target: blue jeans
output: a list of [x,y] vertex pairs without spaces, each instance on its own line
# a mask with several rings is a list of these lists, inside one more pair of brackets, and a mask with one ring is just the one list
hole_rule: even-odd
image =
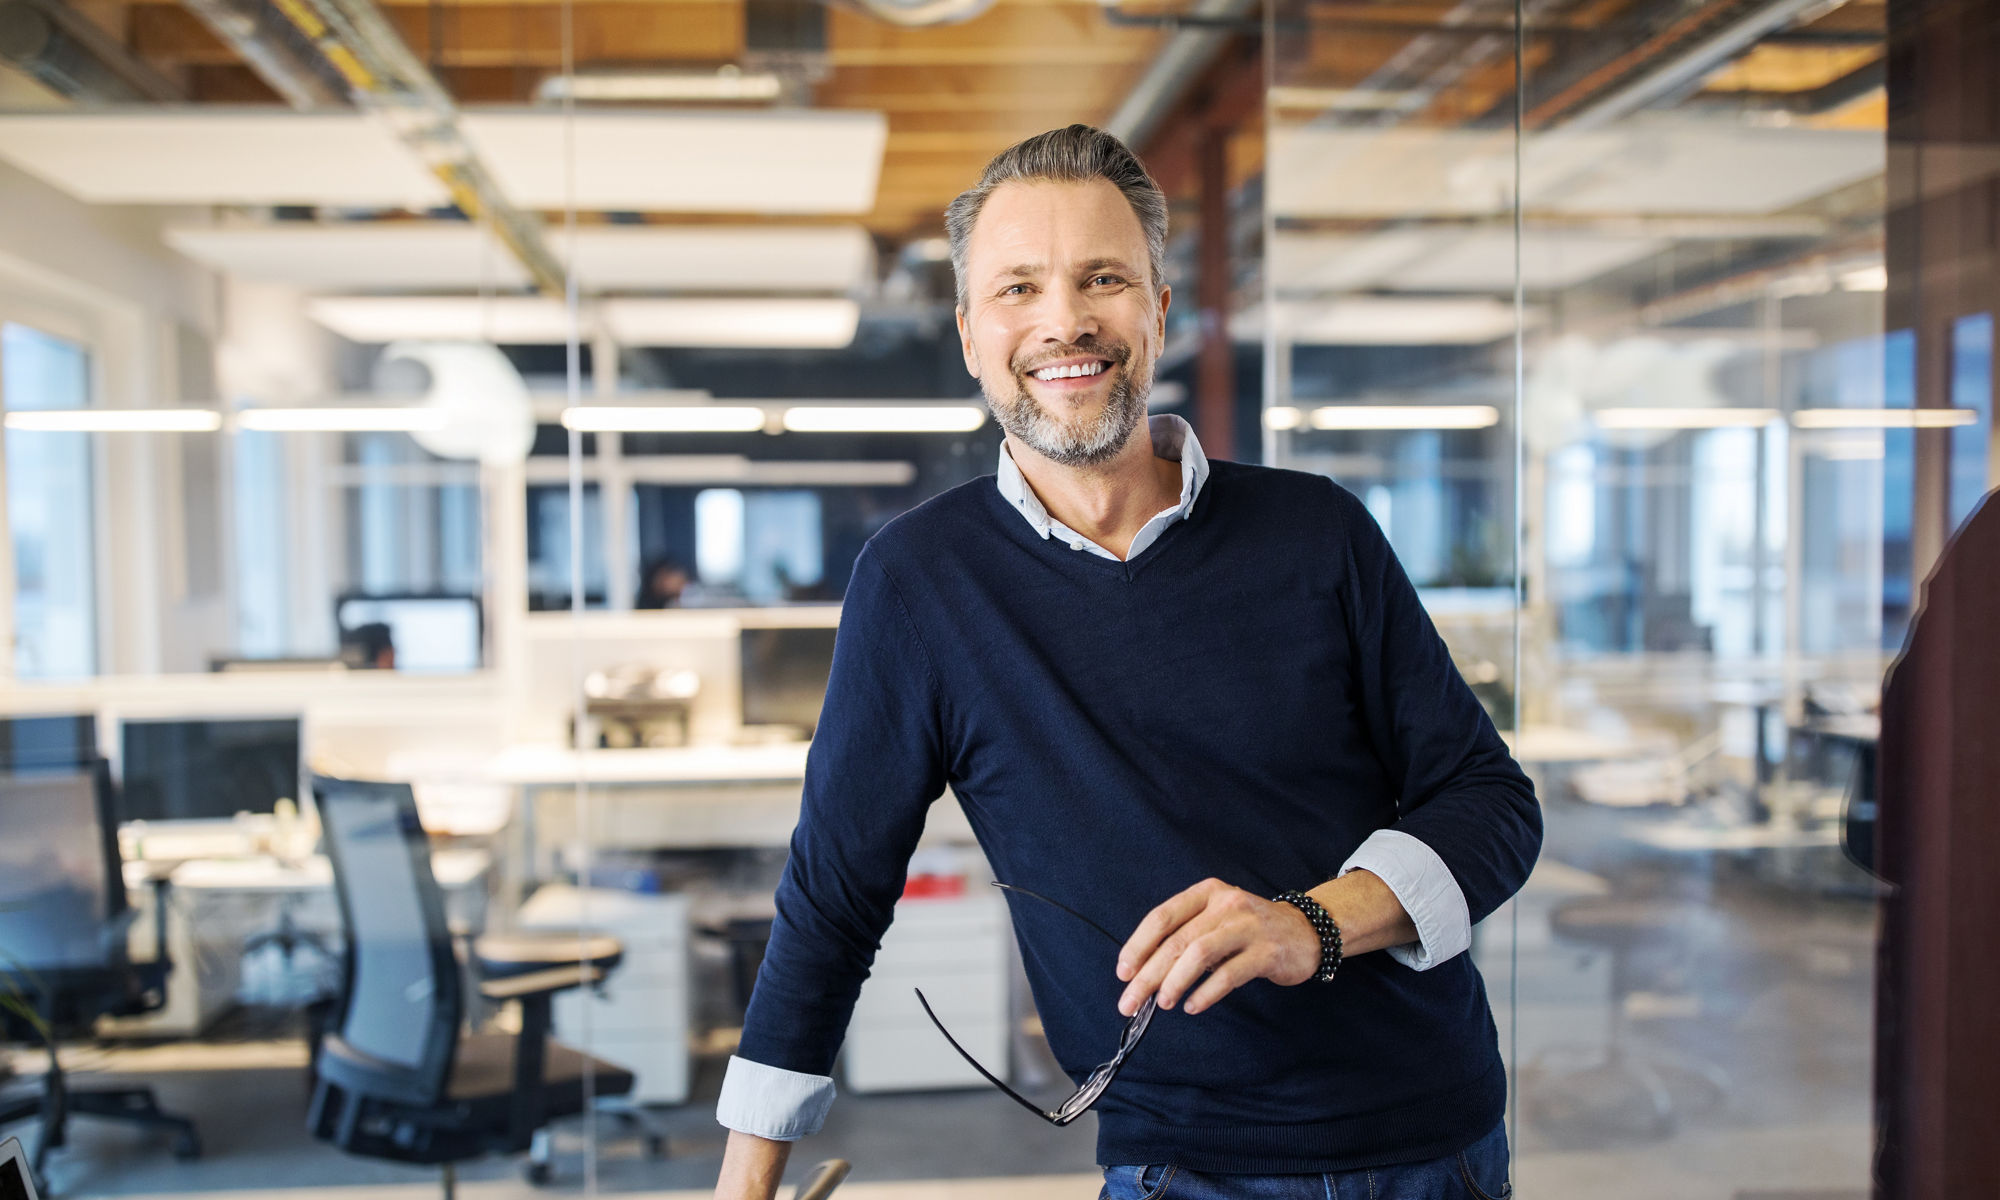
[[1167,1164],[1105,1167],[1105,1185],[1098,1200],[1506,1200],[1512,1193],[1509,1177],[1509,1153],[1504,1122],[1473,1145],[1460,1152],[1424,1162],[1312,1175],[1253,1175],[1203,1174]]

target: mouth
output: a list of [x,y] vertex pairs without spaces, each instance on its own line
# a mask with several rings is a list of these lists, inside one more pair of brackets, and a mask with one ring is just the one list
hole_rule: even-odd
[[1086,386],[1097,377],[1109,370],[1112,365],[1109,361],[1097,358],[1074,358],[1047,364],[1028,373],[1033,378],[1041,383],[1059,386]]

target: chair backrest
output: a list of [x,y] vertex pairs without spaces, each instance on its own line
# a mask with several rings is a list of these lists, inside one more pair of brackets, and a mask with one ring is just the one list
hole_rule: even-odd
[[122,961],[124,929],[113,921],[126,911],[127,900],[117,846],[108,768],[99,760],[91,770],[0,777],[0,972],[101,968]]
[[315,776],[313,784],[344,919],[347,955],[343,1008],[336,1027],[341,1043],[371,1060],[382,1084],[413,1101],[430,1102],[440,1096],[450,1071],[463,1004],[461,983],[441,896],[431,871],[428,844],[409,785],[350,781]]

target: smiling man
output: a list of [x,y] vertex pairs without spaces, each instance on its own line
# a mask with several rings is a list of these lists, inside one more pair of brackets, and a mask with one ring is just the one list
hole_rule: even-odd
[[1484,985],[1469,958],[1470,928],[1520,887],[1540,848],[1541,824],[1532,789],[1459,675],[1380,531],[1356,499],[1324,477],[1206,460],[1185,421],[1145,413],[1172,295],[1163,278],[1166,200],[1131,153],[1109,134],[1077,124],[1007,149],[947,211],[964,358],[1006,434],[995,474],[943,494],[885,527],[857,558],[770,945],[717,1112],[731,1132],[717,1195],[771,1197],[793,1140],[816,1132],[832,1100],[831,1069],[855,1000],[899,895],[928,804],[950,785],[1000,880],[1033,890],[1129,938],[1119,949],[1045,906],[1015,904],[1014,922],[1050,1048],[1079,1083],[1118,1046],[1126,1018],[1154,999],[1161,1013],[1096,1105],[1105,1197],[1433,1198],[1507,1195],[1506,1083]]

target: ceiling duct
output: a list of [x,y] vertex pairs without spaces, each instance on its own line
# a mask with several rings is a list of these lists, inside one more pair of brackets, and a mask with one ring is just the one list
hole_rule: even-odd
[[37,0],[0,0],[0,59],[65,98],[87,103],[177,102],[185,98],[178,87],[77,12],[61,4]]
[[220,39],[295,110],[346,106],[349,98],[347,84],[287,18],[264,0],[182,0],[182,5]]
[[960,23],[981,15],[993,6],[994,0],[855,0],[856,6],[872,17],[900,27],[911,28]]

